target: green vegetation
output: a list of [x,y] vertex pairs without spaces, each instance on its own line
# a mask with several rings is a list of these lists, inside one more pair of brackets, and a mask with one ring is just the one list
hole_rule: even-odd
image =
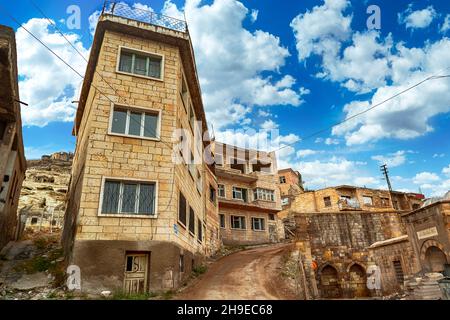
[[195,266],[192,271],[196,277],[197,276],[198,276],[205,273],[207,270],[207,266],[205,265],[198,265],[200,266]]

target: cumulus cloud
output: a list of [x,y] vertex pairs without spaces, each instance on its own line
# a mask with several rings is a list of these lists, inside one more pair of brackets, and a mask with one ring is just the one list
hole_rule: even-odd
[[442,170],[442,173],[448,176],[450,176],[450,165],[449,163],[448,167],[444,167]]
[[404,24],[406,28],[416,29],[425,28],[429,26],[433,20],[437,15],[437,14],[433,6],[429,6],[425,9],[413,11],[410,4],[407,9],[403,12],[398,14],[398,19],[399,23]]
[[321,152],[317,150],[307,149],[301,149],[296,152],[297,157],[302,158],[312,155],[314,155],[319,153]]
[[378,161],[380,165],[385,164],[389,166],[387,167],[396,167],[401,165],[405,163],[406,159],[406,152],[402,150],[401,150],[394,153],[391,153],[386,156],[384,155],[376,155],[371,157],[371,159]]
[[341,41],[346,40],[351,34],[351,16],[344,16],[343,11],[350,6],[350,2],[346,0],[325,0],[323,6],[316,6],[312,9],[300,14],[293,19],[290,25],[294,32],[299,60],[303,60],[314,54],[322,54],[326,52],[331,52],[336,54],[339,50]]
[[279,127],[278,124],[273,121],[273,120],[270,119],[265,121],[261,124],[261,128],[264,130],[268,130],[275,129]]
[[413,182],[416,184],[425,184],[435,182],[440,180],[440,178],[437,174],[429,172],[422,172],[417,174],[416,174],[413,179]]
[[325,144],[328,145],[337,145],[339,144],[339,140],[331,138],[326,138],[324,141]]
[[[209,4],[202,4],[197,0],[187,0],[184,9],[195,51],[204,103],[208,118],[215,128],[220,129],[232,124],[238,124],[243,120],[235,118],[225,122],[223,117],[228,117],[229,110],[240,106],[240,114],[245,117],[251,110],[253,106],[291,105],[296,106],[302,104],[302,96],[305,92],[299,89],[294,89],[295,79],[289,75],[282,75],[280,80],[275,81],[274,77],[280,74],[280,70],[289,54],[288,49],[282,45],[279,38],[272,34],[261,30],[251,32],[243,27],[243,21],[253,14],[242,3],[236,0],[216,0]],[[173,16],[182,12],[172,3],[162,13]]]
[[[25,126],[46,126],[49,122],[56,121],[68,122],[73,120],[76,108],[72,101],[77,99],[82,79],[59,60],[49,51],[28,34],[23,28],[19,28],[16,33],[18,60],[18,67],[20,79],[19,84],[21,99],[30,105],[22,110],[22,121]],[[63,37],[58,33],[54,32],[54,28],[48,20],[33,18],[24,24],[25,28],[32,32],[63,59],[70,62],[74,69],[83,74],[86,67],[86,61],[72,49]],[[69,33],[64,36],[87,58],[88,50],[84,48],[77,34]]]
[[446,33],[449,29],[450,31],[450,14],[447,14],[445,17],[443,24],[441,25],[440,32],[442,33]]

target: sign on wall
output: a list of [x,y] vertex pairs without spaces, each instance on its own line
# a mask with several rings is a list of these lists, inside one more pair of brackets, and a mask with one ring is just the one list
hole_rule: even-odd
[[417,230],[417,235],[419,240],[422,239],[430,237],[437,236],[438,234],[437,228],[436,227],[433,227],[418,231]]

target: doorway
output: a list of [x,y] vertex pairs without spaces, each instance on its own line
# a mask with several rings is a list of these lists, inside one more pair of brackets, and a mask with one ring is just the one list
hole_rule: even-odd
[[124,294],[136,294],[143,293],[147,292],[149,259],[149,254],[145,253],[127,253],[125,259],[124,286]]
[[320,276],[320,290],[322,298],[339,298],[342,296],[341,289],[338,279],[338,272],[334,267],[330,265],[326,265],[321,271]]
[[432,272],[443,272],[444,270],[444,266],[447,262],[447,260],[444,252],[437,247],[435,246],[431,246],[426,250],[425,257],[425,264],[427,269]]

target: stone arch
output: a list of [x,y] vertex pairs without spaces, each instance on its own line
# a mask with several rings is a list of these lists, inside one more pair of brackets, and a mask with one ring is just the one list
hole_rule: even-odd
[[350,294],[354,297],[369,297],[369,291],[367,287],[367,279],[366,268],[361,264],[357,262],[351,262],[347,268],[347,271],[349,279]]
[[320,296],[323,298],[342,298],[342,292],[339,280],[339,276],[337,268],[330,264],[326,262],[319,270],[318,274],[319,280],[319,284]]
[[420,258],[423,266],[426,271],[431,272],[441,272],[444,270],[444,266],[448,261],[443,245],[438,242],[434,240],[427,240],[422,246],[420,253]]

